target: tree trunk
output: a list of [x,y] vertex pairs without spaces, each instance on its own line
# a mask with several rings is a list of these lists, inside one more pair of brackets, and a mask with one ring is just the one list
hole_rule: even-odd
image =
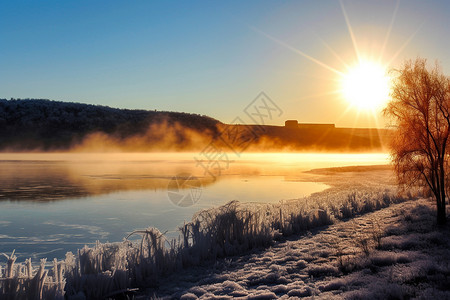
[[[442,202],[437,200],[437,223],[438,225],[442,225],[446,224],[446,207],[445,198]],[[439,203],[440,202],[442,203]]]

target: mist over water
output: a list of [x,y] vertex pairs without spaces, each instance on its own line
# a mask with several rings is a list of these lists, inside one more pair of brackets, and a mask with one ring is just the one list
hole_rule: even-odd
[[[276,153],[244,153],[239,157],[233,156],[228,165],[214,181],[195,160],[199,153],[58,153],[0,154],[0,252],[8,253],[15,249],[20,261],[30,256],[35,260],[42,257],[63,257],[67,251],[72,251],[98,240],[114,242],[120,241],[129,233],[135,229],[153,226],[170,236],[175,234],[177,227],[190,220],[193,214],[202,209],[223,204],[229,201],[276,203],[281,200],[300,198],[327,188],[324,183],[312,182],[316,178],[301,172],[316,168],[334,167],[354,165],[378,165],[388,163],[388,154],[314,154]],[[172,178],[181,173],[194,175],[202,182],[201,196],[192,206],[182,207],[175,205],[168,197],[167,187]]]

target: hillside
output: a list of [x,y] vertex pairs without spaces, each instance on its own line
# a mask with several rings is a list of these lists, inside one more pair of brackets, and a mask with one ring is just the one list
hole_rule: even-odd
[[386,130],[339,128],[287,128],[283,126],[229,125],[207,116],[186,113],[159,111],[121,109],[104,106],[39,99],[10,100],[0,99],[0,151],[202,151],[211,141],[224,150],[245,151],[351,151],[382,151],[389,138],[390,132]]
[[[287,128],[283,126],[264,126],[260,131],[257,142],[252,145],[251,149],[268,149],[290,151],[333,151],[337,152],[384,151],[390,139],[391,131],[384,129],[364,129],[342,128],[321,128],[320,126],[307,128]],[[258,126],[254,126],[254,131],[258,132]]]
[[198,139],[212,139],[217,133],[216,125],[220,122],[210,117],[186,113],[140,110],[119,109],[103,106],[38,99],[14,100],[0,99],[0,150],[67,150],[72,149],[105,150],[109,147],[113,148],[119,145],[126,150],[148,150],[164,148],[178,149],[195,148]]

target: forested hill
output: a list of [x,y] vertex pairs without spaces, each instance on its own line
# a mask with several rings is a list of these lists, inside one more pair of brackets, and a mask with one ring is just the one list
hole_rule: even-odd
[[104,106],[35,99],[13,100],[0,99],[0,151],[86,151],[101,152],[130,151],[134,152],[147,151],[201,151],[213,143],[225,151],[239,151],[243,150],[252,151],[339,151],[344,152],[367,151],[382,151],[389,140],[391,135],[390,131],[373,129],[329,128],[314,127],[308,128],[290,128],[282,126],[236,125],[228,125],[207,116],[186,113],[142,110],[118,109]]
[[195,114],[172,112],[122,109],[112,108],[104,106],[37,99],[10,100],[0,99],[0,150],[7,151],[52,150],[56,151],[73,149],[78,150],[91,150],[114,151],[118,147],[122,150],[131,150],[135,151],[163,149],[167,150],[192,149],[202,147],[197,143],[204,144],[204,140],[209,140],[217,135],[217,126],[220,122],[212,118]]

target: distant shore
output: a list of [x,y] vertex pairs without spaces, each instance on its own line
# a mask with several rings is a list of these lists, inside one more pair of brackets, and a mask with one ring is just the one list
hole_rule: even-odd
[[376,152],[385,151],[393,132],[388,129],[364,128],[342,128],[317,124],[305,124],[296,127],[261,124],[226,123],[204,115],[179,112],[121,109],[104,106],[40,99],[0,99],[0,151],[9,152],[59,152],[64,151],[91,152],[201,151],[212,146],[224,152],[228,151],[241,153],[245,151],[271,152],[275,151],[312,152]]

